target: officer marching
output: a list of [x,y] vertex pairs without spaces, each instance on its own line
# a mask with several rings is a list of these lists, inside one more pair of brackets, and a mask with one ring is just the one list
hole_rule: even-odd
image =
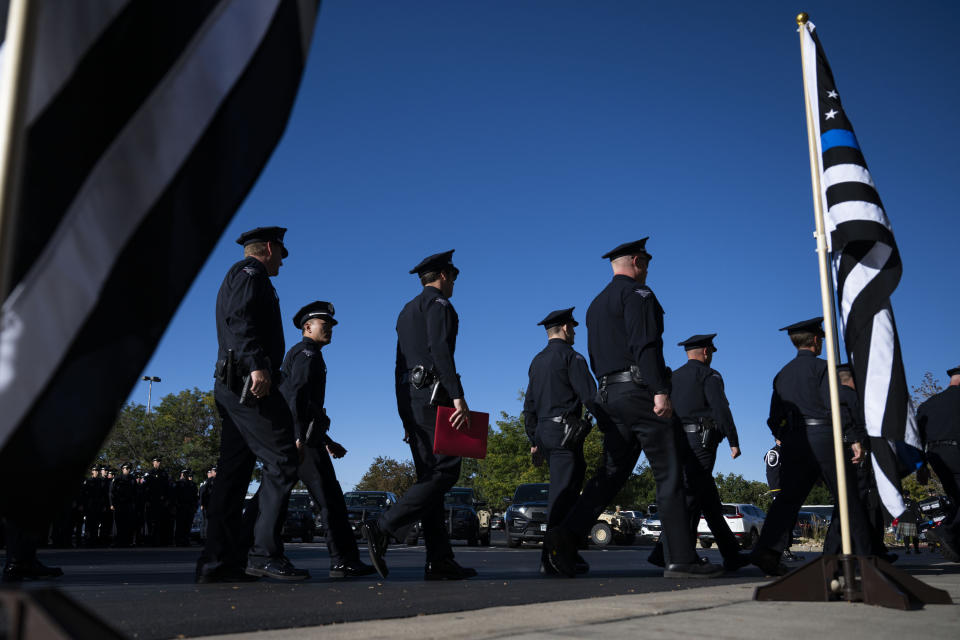
[[326,540],[330,558],[329,577],[342,578],[374,574],[374,568],[361,562],[356,542],[347,515],[347,510],[341,486],[336,477],[331,458],[342,458],[346,453],[345,449],[328,436],[330,421],[324,408],[327,371],[321,350],[331,342],[333,328],[338,322],[334,317],[334,305],[328,302],[316,301],[301,308],[293,317],[293,323],[302,333],[303,339],[286,353],[282,368],[284,379],[279,387],[292,413],[297,448],[302,456],[297,474],[321,509],[323,520],[326,524]]
[[409,271],[419,277],[424,290],[405,305],[398,318],[396,328],[398,337],[395,376],[397,404],[417,473],[417,481],[392,508],[384,513],[377,522],[364,524],[362,531],[368,545],[371,561],[380,576],[385,578],[389,572],[384,557],[390,539],[402,539],[404,531],[420,519],[426,548],[425,580],[453,580],[476,576],[475,569],[462,567],[456,562],[444,522],[443,494],[455,485],[460,475],[461,457],[433,453],[437,406],[452,406],[455,410],[451,418],[452,425],[458,429],[469,426],[470,415],[454,360],[459,318],[450,301],[459,270],[452,264],[452,250],[427,257]]
[[[576,323],[571,308],[553,311],[537,324],[545,328],[548,338],[547,346],[535,356],[529,368],[529,381],[525,396],[523,411],[526,433],[531,445],[531,455],[547,460],[550,473],[550,484],[548,502],[548,531],[562,522],[579,495],[586,469],[582,446],[591,426],[582,416],[584,406],[593,413],[596,385],[583,356],[573,349]],[[540,573],[556,575],[556,571],[549,563],[544,549],[540,564]],[[576,569],[578,573],[586,573],[590,567],[578,553]]]
[[[308,579],[310,573],[294,566],[284,554],[280,520],[287,498],[297,478],[298,455],[288,406],[274,387],[278,382],[285,349],[278,297],[270,281],[279,271],[288,252],[283,243],[285,227],[259,227],[241,235],[236,242],[244,247],[244,258],[230,267],[221,285],[216,302],[216,319],[218,350],[214,396],[222,424],[217,486],[210,499],[206,545],[197,563],[196,579],[197,583],[245,581],[262,577],[291,581]],[[254,527],[254,543],[247,551],[242,523],[243,502],[257,459],[263,464],[259,495],[259,512]]]
[[[710,366],[717,349],[713,343],[716,333],[693,336],[679,343],[686,353],[688,361],[673,372],[671,398],[676,416],[681,425],[683,435],[680,441],[680,453],[683,460],[685,485],[691,534],[695,539],[701,512],[722,554],[724,570],[734,571],[750,563],[748,557],[740,552],[740,545],[727,524],[719,494],[712,474],[719,444],[724,438],[728,439],[731,459],[741,456],[737,431],[725,394],[722,376]],[[662,545],[659,541],[648,561],[662,567],[664,562]]]
[[[784,575],[789,569],[779,561],[788,543],[801,506],[817,480],[822,478],[831,492],[835,506],[838,502],[827,362],[816,357],[821,353],[823,343],[822,316],[783,327],[797,351],[796,357],[785,365],[774,379],[768,424],[776,441],[781,445],[780,462],[781,490],[768,513],[760,538],[751,555],[751,561],[770,575]],[[857,491],[849,489],[857,486],[854,465],[861,460],[862,450],[854,434],[847,435],[854,457],[844,462],[848,491],[847,502],[849,511],[854,554],[870,556],[872,549],[866,515]],[[840,537],[828,530],[824,554],[838,553],[839,548],[834,542]],[[836,506],[829,529],[840,526]]]
[[664,577],[713,577],[722,573],[722,567],[708,563],[701,564],[695,552],[685,505],[678,437],[672,418],[670,373],[663,360],[663,310],[646,281],[651,256],[645,249],[646,238],[616,247],[601,257],[610,261],[614,277],[593,301],[587,311],[588,349],[591,367],[600,382],[597,412],[598,425],[604,433],[603,464],[597,475],[588,482],[582,494],[560,525],[547,532],[544,543],[550,564],[562,575],[573,578],[576,574],[578,542],[584,538],[599,514],[621,488],[636,466],[641,452],[645,453],[654,475],[666,554]]
[[[944,490],[956,505],[960,505],[960,365],[946,371],[951,380],[947,389],[933,396],[920,405],[917,412],[919,433],[926,452],[927,459],[943,486]],[[938,528],[930,530],[941,544],[943,557],[952,562],[960,562],[960,508]]]

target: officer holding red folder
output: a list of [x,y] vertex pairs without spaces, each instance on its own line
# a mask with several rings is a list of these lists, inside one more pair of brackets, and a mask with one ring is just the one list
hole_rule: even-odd
[[384,558],[390,539],[402,539],[404,531],[420,520],[426,549],[425,580],[465,579],[476,575],[476,570],[462,567],[455,560],[444,521],[444,495],[459,479],[462,458],[433,453],[437,406],[452,406],[455,410],[451,418],[452,425],[459,430],[469,426],[470,414],[456,370],[454,356],[459,320],[450,300],[459,271],[452,263],[452,250],[427,257],[409,272],[419,277],[424,290],[405,305],[398,318],[396,330],[398,335],[395,378],[398,409],[405,431],[405,439],[410,445],[418,480],[392,508],[384,513],[377,522],[364,524],[362,531],[368,545],[371,561],[381,577],[387,578],[388,569]]

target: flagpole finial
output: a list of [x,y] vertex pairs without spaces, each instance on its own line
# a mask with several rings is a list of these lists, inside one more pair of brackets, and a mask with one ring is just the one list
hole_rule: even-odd
[[808,14],[805,12],[801,12],[796,16],[796,21],[798,25],[802,26],[806,24],[809,18]]

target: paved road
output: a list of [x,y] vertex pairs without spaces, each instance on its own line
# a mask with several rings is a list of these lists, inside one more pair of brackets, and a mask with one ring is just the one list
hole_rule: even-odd
[[[506,548],[502,537],[495,536],[493,547],[483,548],[456,547],[457,557],[462,564],[477,568],[481,576],[464,582],[426,582],[422,581],[423,547],[392,546],[387,555],[392,574],[387,581],[371,578],[335,581],[326,577],[329,560],[324,544],[292,544],[287,553],[296,564],[308,568],[314,576],[309,582],[291,584],[269,581],[237,585],[194,585],[193,570],[199,548],[41,551],[43,562],[62,566],[67,574],[56,583],[60,589],[104,618],[129,637],[148,639],[221,634],[471,610],[490,607],[669,591],[706,586],[743,584],[763,579],[760,571],[751,567],[715,580],[664,580],[659,569],[644,561],[651,547],[611,547],[583,552],[592,567],[590,575],[571,580],[541,577],[537,571],[540,547]],[[942,571],[931,564],[942,560],[937,553],[904,557],[900,565],[921,577]],[[716,550],[700,551],[717,562],[720,556]]]
[[[269,581],[237,585],[194,585],[193,572],[199,549],[129,549],[40,551],[43,562],[63,567],[66,574],[56,586],[131,637],[147,639],[216,634],[469,610],[489,607],[662,591],[703,586],[704,580],[663,580],[660,569],[644,561],[651,547],[612,547],[583,552],[592,567],[590,575],[572,580],[541,577],[538,572],[539,545],[508,550],[501,535],[495,534],[491,548],[456,547],[458,561],[481,572],[477,578],[461,582],[423,582],[422,575],[424,558],[422,546],[393,545],[387,555],[392,574],[383,582],[376,577],[335,581],[326,577],[329,560],[324,544],[290,544],[286,550],[295,564],[308,568],[314,576],[309,582],[291,584]],[[759,570],[748,568],[733,576],[709,581],[713,585],[755,581],[761,577]],[[708,550],[701,552],[719,562],[717,551]]]

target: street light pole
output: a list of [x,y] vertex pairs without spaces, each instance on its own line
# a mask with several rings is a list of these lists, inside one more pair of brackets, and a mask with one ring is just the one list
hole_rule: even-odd
[[151,411],[151,405],[152,383],[155,382],[161,382],[161,378],[154,376],[143,376],[141,379],[148,382],[148,388],[147,409],[146,413],[149,415]]

